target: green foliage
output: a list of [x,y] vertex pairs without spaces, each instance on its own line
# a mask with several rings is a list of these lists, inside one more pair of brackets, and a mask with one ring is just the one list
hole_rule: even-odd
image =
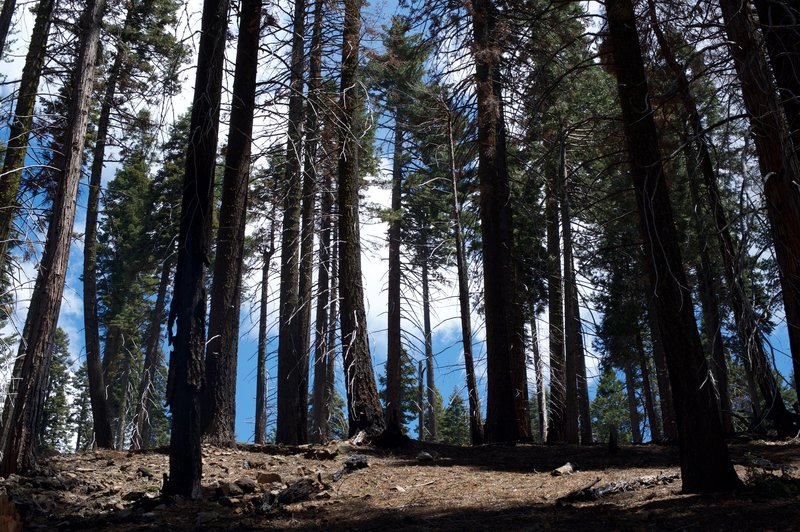
[[66,451],[72,433],[70,415],[70,406],[68,400],[69,385],[72,379],[69,369],[70,364],[69,341],[67,334],[59,327],[55,334],[50,364],[49,375],[42,411],[40,415],[37,442],[38,449],[47,450]]
[[72,378],[72,386],[76,392],[72,407],[71,421],[75,429],[76,435],[76,443],[75,452],[85,451],[91,449],[93,438],[92,416],[88,380],[88,375],[86,363],[84,362]]
[[451,394],[446,408],[440,419],[439,429],[441,442],[456,445],[469,445],[470,441],[469,414],[464,400],[458,392],[458,388],[455,388]]
[[[405,349],[402,349],[401,354],[401,421],[404,431],[408,432],[410,426],[417,419],[418,411],[416,398],[417,394],[417,370],[414,361]],[[384,406],[386,405],[386,376],[384,374],[379,376],[378,382],[379,392],[379,396]]]
[[329,424],[330,422],[330,433],[332,438],[338,440],[346,440],[349,436],[349,427],[345,401],[336,388],[334,388],[333,392]]
[[594,440],[603,443],[608,442],[610,426],[617,426],[619,441],[631,441],[631,434],[630,417],[626,406],[627,402],[623,383],[617,377],[614,371],[607,367],[602,370],[597,388],[596,398],[592,401],[590,410],[592,414],[592,425],[594,433]]

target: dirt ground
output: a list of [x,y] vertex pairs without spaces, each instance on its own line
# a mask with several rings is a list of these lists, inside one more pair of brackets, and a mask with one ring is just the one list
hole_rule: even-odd
[[[676,448],[652,445],[624,446],[614,455],[603,447],[517,445],[467,448],[413,442],[400,451],[389,452],[342,442],[323,447],[288,447],[242,445],[235,449],[204,448],[203,500],[197,501],[159,497],[163,474],[169,471],[166,450],[133,453],[106,451],[51,456],[42,460],[37,474],[0,480],[0,493],[5,492],[16,507],[25,530],[312,530],[800,530],[800,442],[741,441],[730,446],[738,474],[748,485],[738,493],[708,496],[682,495]],[[550,472],[568,462],[578,467],[573,474],[554,476]],[[596,492],[614,488],[618,491],[597,498]]]

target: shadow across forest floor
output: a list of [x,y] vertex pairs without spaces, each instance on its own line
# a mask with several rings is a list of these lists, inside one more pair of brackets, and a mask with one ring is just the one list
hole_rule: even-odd
[[[421,530],[541,530],[637,529],[656,530],[797,530],[800,524],[800,442],[737,441],[730,446],[738,474],[748,485],[738,493],[707,496],[681,495],[677,448],[654,445],[622,446],[617,454],[609,454],[604,446],[485,446],[470,448],[415,442],[391,453],[342,441],[326,446],[285,447],[244,445],[230,449],[204,447],[203,498],[198,501],[160,497],[162,475],[169,470],[165,452],[129,452],[101,451],[44,458],[37,474],[0,480],[0,492],[6,492],[22,516],[26,530],[262,530],[266,529]],[[621,487],[598,498],[573,496],[591,487]],[[579,469],[571,475],[555,476],[550,472],[569,461]],[[284,497],[295,486],[306,486],[309,491],[294,501]],[[355,453],[363,468],[347,468]]]

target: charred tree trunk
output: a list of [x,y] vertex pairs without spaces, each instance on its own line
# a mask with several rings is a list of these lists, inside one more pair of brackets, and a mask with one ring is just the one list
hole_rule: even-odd
[[[45,58],[55,0],[42,0],[38,6],[31,41],[24,64],[13,118],[10,128],[0,178],[0,271],[5,270],[5,263],[12,233],[12,225],[18,209],[17,200],[33,119],[36,98]],[[11,19],[11,11],[6,21],[6,9],[14,10],[15,0],[5,0],[0,17],[0,55],[2,55],[6,35]],[[105,436],[102,425],[96,422],[99,427],[98,446],[100,437]],[[106,434],[110,435],[110,428]]]
[[497,10],[492,0],[477,0],[472,5],[478,124],[478,173],[480,185],[480,208],[485,300],[487,367],[487,413],[485,438],[490,442],[531,440],[530,421],[527,409],[523,316],[520,303],[513,253],[512,220],[502,99],[502,82],[500,68],[499,30],[497,26]]
[[[256,444],[263,444],[266,440],[267,412],[267,380],[266,369],[267,347],[267,331],[269,274],[273,255],[275,250],[274,239],[274,217],[270,224],[270,228],[268,242],[264,247],[262,273],[260,285],[260,298],[259,331],[257,349],[257,370],[255,431],[254,440]],[[274,204],[273,206],[273,218],[274,216]]]
[[707,492],[733,489],[741,485],[730,460],[712,387],[704,377],[708,370],[693,313],[693,307],[683,266],[658,145],[657,131],[649,101],[648,89],[633,8],[631,0],[605,0],[611,45],[628,148],[651,286],[654,292],[655,315],[666,356],[678,424],[683,492]]
[[201,388],[203,384],[206,319],[206,290],[204,282],[209,259],[216,155],[227,21],[228,1],[204,0],[204,6],[190,128],[190,141],[187,149],[179,234],[177,268],[168,325],[172,347],[167,388],[167,399],[172,415],[169,478],[164,487],[164,493],[197,499],[200,495],[202,464]]
[[391,442],[397,441],[402,437],[401,380],[402,334],[401,325],[401,259],[400,254],[401,236],[403,153],[403,141],[404,133],[399,109],[395,109],[395,129],[391,200],[392,216],[389,227],[388,242],[389,249],[388,268],[388,315],[387,338],[386,387],[386,437]]
[[[720,0],[730,50],[741,84],[743,101],[748,112],[760,168],[765,180],[764,193],[779,270],[788,332],[793,357],[800,355],[800,192],[796,185],[800,177],[800,169],[785,120],[779,108],[774,87],[766,60],[762,53],[755,22],[746,4],[738,0]],[[754,345],[747,345],[749,358],[769,415],[775,422],[779,435],[786,437],[796,436],[800,427],[797,416],[790,413],[786,408],[765,353],[761,337],[758,333],[742,337]]]
[[631,427],[631,443],[636,444],[642,443],[641,425],[636,396],[636,391],[635,374],[630,360],[626,360],[623,367],[626,383],[626,388],[627,406],[629,411],[629,415]]
[[545,201],[546,217],[546,232],[548,259],[548,299],[550,378],[550,400],[548,410],[549,421],[547,443],[562,443],[566,441],[566,386],[564,336],[563,301],[559,223],[558,194],[557,178],[554,177],[550,184]]
[[378,436],[384,429],[384,419],[373,372],[369,347],[363,288],[359,218],[359,134],[356,130],[358,112],[362,105],[357,80],[359,50],[361,0],[345,0],[344,29],[343,36],[340,105],[341,109],[338,201],[339,209],[339,278],[341,294],[341,329],[347,394],[350,434],[354,435],[363,430],[370,436]]
[[208,339],[205,363],[206,375],[202,398],[203,434],[205,440],[215,445],[233,445],[235,441],[237,363],[247,198],[250,173],[251,150],[262,0],[243,0],[241,6],[229,132],[222,186],[215,261],[211,291]]
[[14,374],[20,376],[16,390],[11,390],[7,396],[4,415],[5,425],[2,429],[2,460],[0,464],[0,476],[6,477],[10,474],[31,469],[35,464],[35,431],[44,401],[54,338],[64,287],[82,163],[82,157],[88,123],[88,111],[95,78],[94,71],[98,48],[102,16],[105,10],[105,0],[89,0],[82,21],[80,50],[74,70],[79,74],[72,94],[68,117],[68,126],[64,136],[61,175],[55,197],[45,245],[25,324]]
[[301,297],[299,291],[299,256],[301,235],[300,228],[302,193],[301,168],[300,162],[302,153],[303,131],[304,42],[305,0],[295,0],[294,9],[287,143],[287,154],[285,180],[287,187],[282,228],[281,253],[280,314],[278,360],[278,399],[276,438],[276,443],[293,444],[306,444],[307,436],[305,405],[307,401],[307,361],[303,360],[306,354],[303,350],[303,336],[300,328],[302,320]]
[[134,429],[132,445],[132,449],[148,449],[151,437],[151,425],[149,415],[149,410],[154,377],[158,372],[161,366],[160,348],[161,338],[161,328],[165,318],[166,299],[174,258],[170,255],[163,264],[156,301],[148,329],[142,374],[138,390],[136,410],[133,421]]
[[472,445],[482,444],[484,440],[483,423],[481,417],[481,407],[476,383],[472,344],[472,331],[468,273],[466,261],[466,252],[463,240],[458,192],[458,178],[455,159],[455,146],[453,134],[452,114],[448,106],[447,114],[448,140],[452,203],[452,219],[456,257],[462,337],[462,345],[464,356],[466,377],[470,414],[470,432]]
[[561,133],[559,140],[559,191],[564,252],[563,285],[564,307],[565,376],[565,442],[575,444],[579,443],[577,371],[578,359],[584,356],[582,348],[580,317],[577,298],[573,299],[572,292],[576,291],[574,265],[572,252],[571,221],[567,189],[566,144],[565,133]]

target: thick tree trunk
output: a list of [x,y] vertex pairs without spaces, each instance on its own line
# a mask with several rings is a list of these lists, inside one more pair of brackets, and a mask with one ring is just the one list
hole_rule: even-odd
[[664,439],[668,442],[678,442],[679,438],[672,393],[664,348],[658,327],[654,303],[654,298],[645,291],[644,296],[647,301],[647,316],[651,337],[652,351],[658,387],[662,426]]
[[303,336],[300,327],[302,323],[299,287],[299,256],[301,235],[300,230],[301,206],[302,199],[301,162],[303,135],[303,113],[305,0],[295,0],[294,9],[288,121],[286,170],[285,177],[287,187],[282,228],[281,253],[280,314],[278,358],[278,396],[276,443],[303,444],[307,441],[306,412],[304,407],[307,400],[307,361],[303,360],[306,354],[303,350]]
[[452,112],[448,107],[447,114],[449,160],[451,183],[452,210],[451,217],[453,226],[458,282],[462,340],[469,405],[471,445],[483,444],[484,439],[483,424],[481,416],[481,408],[476,381],[473,356],[472,341],[471,308],[470,304],[468,270],[466,262],[466,252],[463,240],[458,193],[458,176],[455,158],[455,146],[453,134]]
[[548,431],[547,400],[543,372],[543,363],[539,347],[536,312],[536,307],[535,303],[531,303],[531,325],[531,338],[533,358],[536,380],[536,391],[538,412],[539,438],[539,442],[545,442],[547,437]]
[[238,347],[246,214],[250,168],[251,151],[262,0],[242,0],[228,141],[222,187],[216,250],[212,283],[208,338],[205,363],[206,374],[202,400],[202,429],[205,441],[218,445],[231,445],[235,444],[236,387]]
[[631,426],[631,443],[638,444],[642,443],[641,425],[636,396],[635,374],[632,367],[630,360],[626,360],[623,367],[626,383],[626,389],[627,405],[629,413],[629,417]]
[[361,0],[345,0],[344,25],[342,55],[340,111],[341,109],[338,200],[339,210],[339,278],[341,295],[341,328],[347,396],[350,434],[354,435],[363,430],[370,436],[378,436],[383,430],[385,425],[370,356],[361,265],[361,251],[359,217],[359,182],[360,178],[358,162],[360,134],[357,130],[357,118],[361,105],[360,88],[357,79],[359,50]]
[[169,338],[173,348],[170,358],[167,398],[172,418],[169,478],[164,487],[164,493],[199,498],[202,472],[201,388],[203,384],[206,318],[206,290],[204,282],[209,255],[218,131],[228,7],[228,0],[205,0],[204,5],[188,147],[187,151],[178,242],[178,259],[168,329],[176,333]]
[[741,485],[730,461],[713,390],[705,377],[708,370],[694,316],[691,299],[679,249],[673,215],[658,147],[658,137],[650,105],[647,84],[633,8],[631,0],[606,0],[606,10],[629,155],[651,285],[654,292],[654,308],[669,371],[679,431],[683,492],[704,492],[730,490]]
[[[45,58],[55,0],[42,0],[38,6],[30,44],[23,69],[13,118],[10,128],[0,178],[0,271],[4,271],[12,232],[12,225],[18,209],[17,200],[22,173],[25,162],[35,107],[36,98]],[[5,0],[0,17],[0,55],[2,55],[5,38],[11,19],[11,13],[6,20],[6,10],[14,10],[15,0]],[[100,426],[100,436],[105,436]]]
[[[260,287],[260,301],[259,328],[257,348],[257,369],[256,402],[255,431],[254,440],[256,444],[262,444],[266,442],[267,411],[267,380],[266,369],[267,347],[267,331],[269,274],[273,255],[275,250],[274,239],[274,218],[270,223],[270,227],[268,243],[264,247],[262,273]],[[273,203],[273,217],[275,208]]]
[[557,178],[555,176],[550,183],[545,200],[546,232],[548,259],[548,300],[549,334],[550,384],[550,400],[548,408],[549,421],[547,443],[562,443],[566,441],[566,390],[563,301],[559,223],[558,194]]
[[663,438],[655,407],[655,398],[652,390],[649,363],[647,355],[645,351],[641,333],[637,328],[636,337],[636,346],[638,357],[638,364],[640,369],[642,382],[642,392],[644,397],[645,411],[648,419],[648,423],[650,431],[650,442],[660,442]]
[[[779,108],[774,87],[766,60],[762,53],[755,22],[747,5],[740,0],[720,0],[730,50],[742,86],[742,98],[749,115],[760,168],[765,180],[764,193],[779,270],[790,345],[793,353],[800,353],[800,192],[795,185],[800,178],[800,166],[794,152],[787,125]],[[769,415],[775,422],[779,435],[786,437],[796,436],[799,429],[797,417],[787,412],[764,351],[760,334],[744,336],[743,341],[752,338],[753,345],[748,345],[749,358]]]
[[422,300],[423,322],[424,347],[426,366],[426,383],[428,418],[428,430],[430,441],[438,441],[438,420],[436,414],[436,393],[434,375],[434,368],[431,324],[430,317],[430,299],[429,276],[429,266],[427,260],[428,249],[427,235],[423,237],[425,244],[422,248],[423,261],[421,270],[422,282]]
[[132,449],[148,449],[151,437],[151,425],[149,414],[154,377],[158,372],[161,366],[160,346],[161,340],[161,329],[165,318],[166,300],[174,260],[174,256],[170,255],[163,264],[156,301],[148,328],[144,360],[141,378],[138,389],[136,410],[133,421],[134,430],[132,444]]
[[391,204],[392,214],[388,237],[389,254],[388,261],[388,310],[386,380],[386,436],[389,441],[396,441],[402,436],[401,377],[402,335],[401,326],[401,259],[400,255],[401,233],[401,209],[403,161],[403,125],[400,119],[400,110],[395,108],[395,130]]
[[578,358],[583,358],[581,325],[577,297],[573,300],[572,293],[576,291],[574,265],[572,251],[571,218],[568,200],[567,185],[566,146],[565,134],[562,132],[559,139],[559,192],[564,253],[563,285],[564,307],[565,376],[565,417],[564,422],[566,443],[579,444],[577,370]]
[[496,7],[491,0],[477,0],[473,5],[474,58],[475,62],[478,124],[478,173],[480,185],[480,207],[485,299],[487,370],[487,403],[486,438],[489,442],[531,440],[530,421],[527,409],[523,316],[521,312],[513,252],[512,224],[505,133],[502,105],[502,83],[499,63],[501,54],[499,49]]
[[10,474],[31,469],[35,464],[34,443],[35,431],[42,407],[48,375],[54,336],[64,289],[82,162],[83,151],[88,123],[88,111],[95,78],[94,71],[98,48],[101,22],[105,6],[105,0],[89,0],[81,24],[82,28],[80,48],[75,70],[79,75],[72,94],[63,146],[63,164],[60,168],[61,176],[53,203],[46,241],[24,329],[14,374],[21,376],[17,389],[8,394],[4,413],[5,425],[2,429],[2,460],[0,464],[0,476],[6,477]]

